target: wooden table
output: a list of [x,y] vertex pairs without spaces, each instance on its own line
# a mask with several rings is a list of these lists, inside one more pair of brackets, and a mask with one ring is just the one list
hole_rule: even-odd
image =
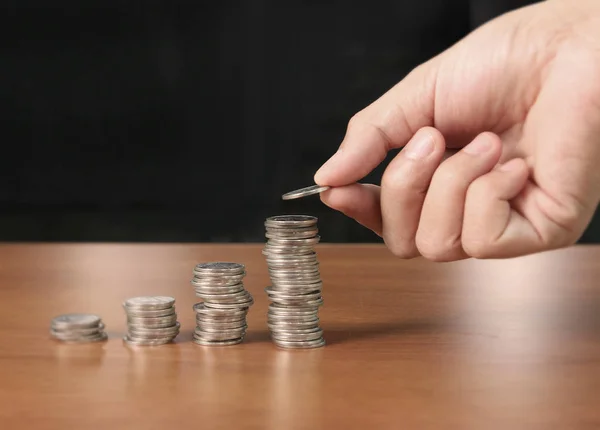
[[[396,260],[382,246],[319,245],[325,303],[320,315],[328,346],[313,350],[279,350],[270,343],[266,323],[268,277],[260,245],[67,245],[0,245],[0,336],[0,429],[274,429],[416,429],[420,428],[467,429],[538,429],[597,428],[600,424],[600,247],[580,247],[507,261],[466,261],[448,264]],[[194,320],[192,305],[197,299],[189,282],[194,264],[213,260],[239,261],[247,264],[246,286],[256,299],[248,317],[249,333],[243,345],[210,349],[191,343]],[[183,330],[173,345],[132,349],[124,345],[125,318],[121,303],[127,297],[150,294],[174,295]],[[48,329],[52,316],[70,312],[95,312],[104,319],[110,338],[104,343],[76,345],[62,344],[50,339]]]

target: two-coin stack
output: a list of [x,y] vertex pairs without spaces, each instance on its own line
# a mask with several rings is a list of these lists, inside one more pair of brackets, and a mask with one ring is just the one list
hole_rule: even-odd
[[246,316],[254,301],[250,293],[246,291],[243,282],[246,273],[245,266],[239,263],[225,262],[211,262],[196,265],[193,272],[193,278],[191,282],[194,287],[197,296],[204,300],[193,307],[196,314],[196,328],[194,332],[194,342],[201,345],[212,346],[222,346],[239,344],[243,341],[247,327]]
[[107,339],[107,335],[104,331],[104,324],[99,316],[91,314],[66,314],[55,317],[51,323],[50,333],[53,337],[64,342],[83,343],[101,341]]
[[265,222],[267,242],[263,250],[269,270],[271,285],[265,290],[271,302],[268,312],[268,324],[273,342],[278,346],[284,348],[314,348],[324,346],[323,330],[319,326],[318,309],[324,303],[321,295],[322,285],[317,257],[314,247],[320,240],[316,217],[304,215],[283,215],[268,218]]
[[177,314],[175,308],[175,299],[171,297],[159,296],[143,296],[128,299],[123,304],[127,318],[127,324],[128,332],[124,339],[127,344],[139,346],[151,346],[167,344],[176,338],[179,332],[180,324],[177,320]]

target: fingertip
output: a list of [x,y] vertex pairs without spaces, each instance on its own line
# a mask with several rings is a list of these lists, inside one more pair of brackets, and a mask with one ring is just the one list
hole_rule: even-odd
[[322,202],[329,207],[342,213],[355,220],[362,225],[370,229],[379,235],[381,230],[380,190],[378,186],[367,184],[351,184],[353,185],[339,187],[330,189],[321,193],[320,196]]

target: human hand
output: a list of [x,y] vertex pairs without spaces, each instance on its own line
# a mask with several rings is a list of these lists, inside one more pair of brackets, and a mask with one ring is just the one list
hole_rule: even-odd
[[[600,3],[596,0],[549,0],[504,15],[484,25],[444,52],[418,67],[380,98],[351,118],[340,149],[315,174],[315,183],[335,187],[321,194],[323,203],[349,216],[380,235],[393,253],[402,258],[421,256],[436,261],[451,261],[466,258],[507,258],[568,246],[577,241],[589,223],[600,200]],[[356,183],[383,161],[388,150],[405,146],[386,168],[380,186]],[[463,148],[454,155],[443,160],[446,148]]]

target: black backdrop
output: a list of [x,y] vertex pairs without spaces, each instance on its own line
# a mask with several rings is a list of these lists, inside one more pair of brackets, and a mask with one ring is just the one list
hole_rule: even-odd
[[[0,103],[3,155],[0,159],[0,241],[264,241],[263,222],[266,216],[285,213],[307,213],[319,216],[324,241],[380,241],[374,234],[321,204],[317,197],[288,202],[281,201],[280,194],[312,183],[313,172],[337,149],[350,116],[384,92],[416,65],[444,49],[485,20],[528,2],[480,0],[291,1],[272,0],[103,2],[88,0],[81,2],[54,1],[52,7],[41,2],[23,1],[1,8],[1,56]],[[599,224],[596,220],[581,241],[600,241]],[[383,166],[366,179],[378,182]]]

